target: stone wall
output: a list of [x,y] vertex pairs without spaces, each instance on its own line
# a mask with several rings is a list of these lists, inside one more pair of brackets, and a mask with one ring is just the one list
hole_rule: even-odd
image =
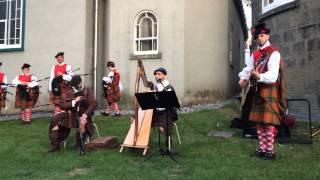
[[271,30],[271,43],[280,49],[281,54],[285,61],[286,69],[286,76],[287,98],[306,98],[311,102],[312,112],[318,115],[318,119],[320,112],[320,0],[298,0],[284,5],[264,14],[261,14],[261,1],[252,1],[252,9],[253,25],[259,22],[265,22]]

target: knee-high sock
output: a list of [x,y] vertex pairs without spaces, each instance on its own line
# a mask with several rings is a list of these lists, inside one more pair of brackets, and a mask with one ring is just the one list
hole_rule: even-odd
[[25,121],[28,122],[32,121],[31,120],[32,114],[32,109],[25,109],[25,114],[24,112],[25,117]]
[[276,130],[275,126],[266,126],[267,143],[267,150],[273,153],[274,153],[274,139],[276,134]]
[[110,113],[111,111],[111,103],[107,103],[105,110],[105,113]]
[[118,104],[116,103],[112,103],[111,105],[112,109],[114,109],[117,114],[121,113],[120,112],[120,108]]
[[25,121],[25,111],[26,110],[22,109],[20,111],[20,116],[22,121]]
[[267,146],[266,142],[267,144],[266,139],[266,132],[264,127],[260,125],[258,125],[256,126],[257,130],[257,133],[259,141],[259,147],[264,153],[266,150]]

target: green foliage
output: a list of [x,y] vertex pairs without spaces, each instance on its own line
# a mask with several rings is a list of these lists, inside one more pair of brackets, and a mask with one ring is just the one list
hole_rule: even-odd
[[[258,143],[256,139],[243,139],[239,130],[229,128],[230,122],[233,117],[238,116],[239,110],[236,105],[230,104],[221,109],[215,110],[206,110],[199,112],[181,115],[178,122],[182,143],[182,148],[174,148],[179,152],[176,158],[178,162],[174,162],[166,156],[161,156],[157,153],[148,160],[143,162],[142,150],[126,150],[119,154],[119,148],[90,152],[83,156],[79,156],[79,151],[74,149],[75,142],[74,131],[71,132],[67,142],[67,147],[58,153],[48,154],[49,143],[48,138],[48,131],[49,118],[43,118],[35,119],[31,125],[25,126],[19,121],[0,122],[0,160],[0,179],[320,179],[320,147],[317,141],[312,145],[298,145],[294,144],[286,145],[276,145],[277,157],[275,161],[264,161],[251,156]],[[117,118],[99,116],[94,119],[102,136],[117,136],[119,143],[123,142],[129,128],[130,121],[128,116]],[[205,136],[212,130],[228,130],[237,131],[236,135],[228,139]],[[152,129],[150,145],[151,151],[155,149],[157,144],[157,137]],[[175,136],[173,141],[177,141]]]

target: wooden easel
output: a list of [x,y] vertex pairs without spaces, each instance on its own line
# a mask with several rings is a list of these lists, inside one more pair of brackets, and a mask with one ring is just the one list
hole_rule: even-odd
[[[121,146],[120,152],[122,152],[124,147],[133,148],[139,148],[144,149],[143,154],[144,155],[146,155],[148,148],[149,139],[152,119],[153,113],[153,109],[146,110],[142,110],[139,105],[134,95],[134,114],[131,118],[131,123],[130,128],[126,137],[122,145]],[[152,90],[149,86],[150,82],[148,81],[147,80],[144,68],[141,60],[138,60],[137,72],[136,76],[135,87],[135,93],[148,92]]]

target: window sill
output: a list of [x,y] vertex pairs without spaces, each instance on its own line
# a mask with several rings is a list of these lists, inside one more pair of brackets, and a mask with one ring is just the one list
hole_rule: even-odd
[[0,52],[15,52],[24,51],[24,50],[23,46],[22,48],[6,48],[0,49]]
[[298,5],[298,0],[295,0],[295,1],[285,4],[270,10],[264,13],[259,15],[258,20],[259,21],[261,21],[270,17],[278,14],[288,10],[291,9],[296,8]]
[[130,54],[129,57],[130,60],[146,59],[161,59],[162,55],[160,52],[156,54],[139,55]]

